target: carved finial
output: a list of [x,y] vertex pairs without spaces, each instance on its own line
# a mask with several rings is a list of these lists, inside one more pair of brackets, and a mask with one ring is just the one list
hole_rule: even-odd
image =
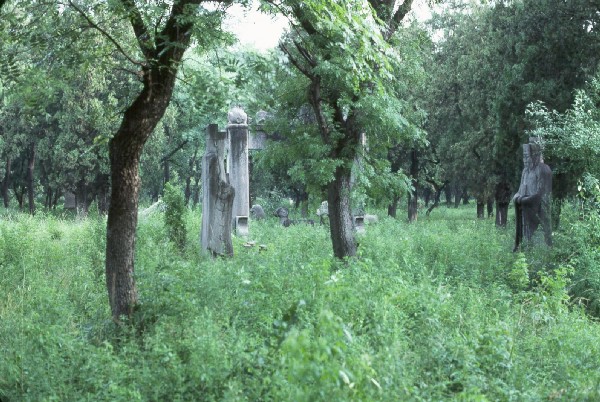
[[244,111],[240,106],[234,106],[228,113],[228,123],[231,124],[247,124],[247,115]]

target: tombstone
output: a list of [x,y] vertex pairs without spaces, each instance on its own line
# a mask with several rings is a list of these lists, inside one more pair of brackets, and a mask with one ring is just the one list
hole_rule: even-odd
[[64,196],[64,209],[74,211],[76,210],[77,206],[76,196],[75,193],[69,191],[65,191]]
[[319,207],[316,212],[317,216],[319,216],[320,220],[320,224],[322,225],[327,222],[328,222],[328,201],[323,201]]
[[266,148],[267,135],[263,128],[265,122],[269,116],[266,111],[259,111],[256,116],[255,123],[255,130],[249,133],[248,149],[252,150],[261,150]]
[[365,227],[365,217],[362,215],[356,215],[358,216],[354,216],[354,227],[357,233],[361,233],[361,234],[366,232]]
[[217,125],[212,124],[207,127],[206,140],[206,152],[202,160],[203,202],[203,207],[201,235],[201,248],[213,256],[233,256],[232,238],[231,237],[233,204],[236,193],[234,188],[229,184],[224,165],[225,142],[226,138],[225,133],[218,131]]
[[512,198],[515,206],[516,222],[516,230],[514,251],[518,251],[522,242],[532,243],[533,237],[539,225],[543,227],[544,241],[548,246],[552,246],[551,214],[550,205],[551,205],[552,175],[551,169],[543,162],[541,145],[534,138],[530,138],[530,144],[523,144],[523,155],[524,167],[518,192]]
[[[248,155],[248,131],[247,116],[241,107],[233,107],[228,114],[228,121],[227,132],[229,140],[228,167],[230,182],[235,191],[235,195],[232,214],[232,224],[236,229],[237,235],[248,235],[248,229],[247,225],[249,213],[249,178]],[[245,228],[237,224],[246,225]]]

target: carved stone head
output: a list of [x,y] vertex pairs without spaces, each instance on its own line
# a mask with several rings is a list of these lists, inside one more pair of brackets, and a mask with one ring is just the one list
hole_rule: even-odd
[[533,143],[535,144],[523,144],[523,156],[524,168],[531,169],[537,167],[541,161],[541,145]]
[[242,108],[238,106],[234,106],[228,113],[228,123],[231,124],[247,124],[247,115]]

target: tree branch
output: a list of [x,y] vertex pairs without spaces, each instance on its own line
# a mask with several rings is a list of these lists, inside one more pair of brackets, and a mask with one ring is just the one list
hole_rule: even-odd
[[160,163],[162,163],[170,159],[174,154],[185,146],[189,141],[190,140],[185,140],[181,143],[170,152],[162,158],[159,162]]
[[151,38],[147,28],[143,21],[140,11],[135,4],[134,0],[121,0],[121,2],[125,8],[129,19],[137,39],[140,48],[146,60],[150,61],[153,57],[155,49],[151,41]]
[[412,6],[413,0],[405,0],[398,8],[394,14],[390,21],[387,29],[384,36],[387,42],[391,38],[398,28],[401,22],[408,13]]
[[144,64],[142,62],[135,60],[129,56],[114,38],[106,31],[94,22],[84,11],[74,4],[72,0],[69,0],[69,5],[73,8],[87,21],[90,26],[98,31],[110,41],[125,58],[133,64],[144,67]]
[[314,76],[314,74],[299,63],[297,59],[291,54],[290,50],[286,47],[284,43],[280,43],[279,46],[282,51],[287,55],[290,62],[304,75],[308,78],[312,80],[313,80]]

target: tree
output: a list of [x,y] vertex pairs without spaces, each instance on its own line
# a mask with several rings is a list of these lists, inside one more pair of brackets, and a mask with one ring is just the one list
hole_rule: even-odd
[[[446,10],[432,22],[432,27],[441,39],[437,43],[436,62],[432,64],[429,115],[428,132],[452,181],[462,176],[465,185],[478,199],[481,214],[486,200],[495,194],[498,207],[506,208],[512,188],[516,187],[521,169],[519,147],[526,142],[526,105],[538,99],[563,112],[571,102],[573,89],[582,86],[586,78],[598,63],[598,6],[586,0],[567,2],[521,0],[514,2],[497,2],[480,6],[471,6],[461,1],[454,9]],[[564,177],[555,177],[555,191],[560,196]],[[506,221],[498,220],[501,227]],[[550,163],[556,166],[559,160]]]
[[[350,201],[352,169],[355,160],[362,151],[361,136],[367,131],[372,145],[383,146],[390,142],[384,138],[391,133],[398,135],[408,123],[402,116],[401,109],[393,96],[387,96],[385,85],[393,80],[391,72],[395,54],[389,42],[405,15],[410,9],[412,1],[407,0],[397,6],[397,1],[352,1],[344,2],[314,1],[287,1],[282,4],[268,2],[293,21],[292,30],[280,44],[281,49],[303,78],[302,83],[318,129],[320,141],[325,149],[323,161],[328,162],[327,183],[327,196],[329,208],[330,231],[334,254],[338,258],[354,256],[356,252]],[[383,126],[395,128],[383,134]]]
[[171,100],[178,72],[184,53],[191,45],[194,34],[198,36],[199,45],[204,46],[220,36],[220,22],[223,15],[223,9],[210,10],[202,6],[208,1],[198,0],[176,0],[169,4],[160,1],[145,8],[132,0],[122,0],[114,5],[113,11],[128,19],[137,43],[139,61],[126,53],[123,47],[91,18],[94,14],[91,10],[87,12],[71,0],[70,5],[79,12],[89,25],[97,29],[115,45],[138,70],[141,87],[133,100],[125,110],[120,126],[109,142],[109,151],[111,186],[111,199],[108,212],[106,256],[106,281],[113,319],[117,321],[123,316],[131,316],[138,301],[134,275],[134,257],[140,182],[139,173],[139,163],[144,145],[163,116]]

